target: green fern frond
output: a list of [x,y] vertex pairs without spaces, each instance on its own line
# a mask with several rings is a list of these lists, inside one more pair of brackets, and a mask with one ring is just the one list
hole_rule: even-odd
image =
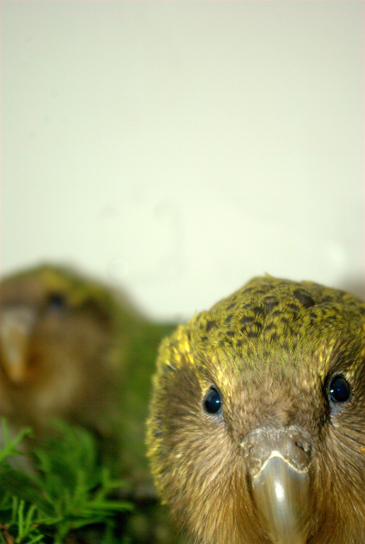
[[27,472],[13,468],[9,461],[13,456],[22,455],[16,447],[24,438],[30,434],[30,430],[21,431],[15,439],[10,439],[7,423],[3,420],[2,429],[4,446],[0,451],[0,542],[7,544],[20,544],[47,543],[60,544],[66,541],[67,535],[88,526],[97,526],[101,536],[99,542],[111,543],[115,519],[119,513],[132,510],[133,506],[130,502],[113,499],[112,493],[124,486],[122,482],[111,477],[109,468],[99,463],[95,438],[83,428],[72,427],[62,422],[56,422],[57,434],[47,442],[47,447],[34,449],[32,459],[34,470]]

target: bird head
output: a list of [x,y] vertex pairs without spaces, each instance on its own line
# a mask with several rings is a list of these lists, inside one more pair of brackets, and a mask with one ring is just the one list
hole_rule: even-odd
[[182,528],[198,542],[213,544],[228,542],[232,544],[362,544],[365,531],[365,303],[350,294],[308,282],[295,282],[266,277],[253,279],[243,288],[178,328],[160,347],[147,426],[147,447],[157,491]]
[[127,346],[128,328],[133,321],[133,311],[117,303],[110,289],[93,280],[89,280],[68,268],[44,265],[2,279],[0,286],[1,305],[0,318],[0,414],[23,425],[30,425],[35,428],[47,425],[51,417],[61,417],[83,423],[87,420],[97,422],[105,404],[105,398],[112,390],[117,381],[118,373],[123,360],[123,351]]

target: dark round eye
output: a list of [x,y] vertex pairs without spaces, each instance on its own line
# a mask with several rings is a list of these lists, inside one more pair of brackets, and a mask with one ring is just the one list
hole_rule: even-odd
[[60,311],[64,310],[67,306],[67,301],[65,296],[61,293],[53,293],[49,295],[48,300],[48,307],[52,310]]
[[218,413],[221,409],[222,401],[221,397],[219,393],[216,389],[212,388],[211,388],[208,392],[204,400],[204,407],[206,411],[210,414],[214,414]]
[[329,385],[329,390],[330,396],[332,401],[336,403],[343,403],[349,400],[351,396],[351,388],[349,384],[345,378],[341,375],[337,375],[332,378]]

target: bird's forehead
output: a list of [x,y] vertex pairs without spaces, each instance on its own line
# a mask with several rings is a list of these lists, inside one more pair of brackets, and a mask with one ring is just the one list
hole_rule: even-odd
[[190,335],[193,344],[198,352],[229,361],[228,365],[238,370],[244,363],[246,372],[249,365],[261,364],[264,369],[269,361],[277,366],[284,363],[287,370],[289,366],[303,365],[301,357],[306,354],[316,353],[316,372],[325,373],[334,348],[347,339],[353,337],[364,339],[364,325],[365,303],[348,293],[307,282],[293,282],[266,277],[252,280],[243,288],[214,306],[209,312],[203,312],[191,322]]
[[3,304],[14,304],[19,302],[27,304],[36,305],[42,303],[47,296],[54,293],[67,295],[68,302],[74,306],[80,305],[86,300],[93,296],[96,300],[105,298],[104,289],[95,282],[88,281],[69,271],[63,270],[56,267],[46,265],[35,268],[4,279],[1,283],[1,296]]

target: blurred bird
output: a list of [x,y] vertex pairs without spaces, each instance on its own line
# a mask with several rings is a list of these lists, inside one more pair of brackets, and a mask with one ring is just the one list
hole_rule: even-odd
[[148,452],[156,485],[163,502],[168,504],[175,519],[196,543],[213,544],[363,544],[365,538],[365,303],[353,295],[308,282],[294,282],[267,277],[253,279],[243,288],[205,312],[195,316],[187,325],[180,325],[171,337],[164,340],[160,348],[147,427]]
[[[61,418],[70,423],[84,426],[98,436],[102,454],[108,459],[116,474],[129,484],[128,498],[153,507],[156,495],[145,454],[144,438],[147,407],[158,344],[163,336],[172,332],[176,325],[154,323],[143,317],[133,306],[124,295],[66,268],[45,265],[2,279],[0,286],[1,307],[0,322],[0,415],[7,418],[14,433],[24,426],[31,426],[36,444],[46,439],[52,432],[52,418]],[[130,521],[138,541],[149,541],[168,542],[170,537],[169,529],[163,520],[159,526],[157,520],[164,515],[155,509],[150,513],[152,520],[139,512]],[[151,534],[159,531],[160,537]]]

